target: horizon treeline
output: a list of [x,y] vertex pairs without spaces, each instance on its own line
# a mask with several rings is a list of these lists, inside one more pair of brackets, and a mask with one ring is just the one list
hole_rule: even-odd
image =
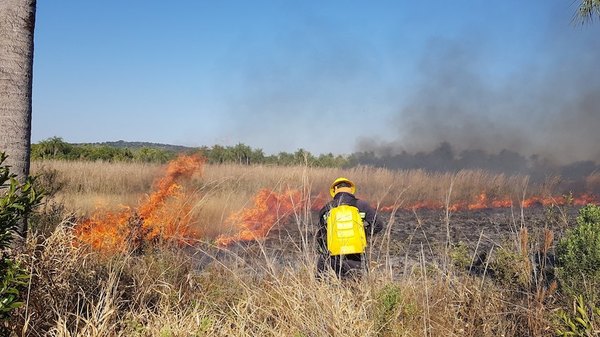
[[232,146],[213,145],[212,147],[204,146],[195,148],[177,147],[158,144],[140,143],[129,143],[135,146],[127,146],[127,142],[89,144],[74,144],[65,142],[61,137],[52,137],[31,145],[31,160],[38,160],[46,159],[61,160],[107,161],[112,162],[123,161],[157,163],[166,163],[182,153],[189,154],[197,153],[205,157],[208,163],[215,164],[222,164],[235,163],[243,165],[281,165],[285,166],[300,165],[308,165],[318,167],[333,167],[337,168],[353,166],[348,156],[328,154],[321,154],[317,156],[303,149],[299,149],[293,153],[283,152],[273,155],[266,155],[262,149],[256,149],[242,143]]
[[118,161],[165,163],[182,153],[188,154],[199,153],[211,164],[225,164],[234,163],[244,165],[279,165],[283,166],[306,165],[314,167],[349,168],[361,165],[399,170],[421,169],[431,172],[454,172],[465,169],[470,170],[484,170],[496,173],[529,175],[535,180],[542,180],[549,176],[559,176],[571,180],[578,180],[600,172],[600,166],[593,160],[575,162],[568,164],[558,165],[547,159],[536,155],[526,157],[515,151],[503,150],[495,154],[479,150],[455,151],[449,143],[443,142],[436,148],[428,152],[409,153],[405,151],[398,153],[377,153],[373,151],[356,152],[348,155],[335,155],[331,153],[315,155],[304,149],[299,149],[292,153],[284,152],[268,155],[261,149],[251,147],[242,143],[232,146],[219,145],[196,147],[189,147],[160,144],[122,141],[109,143],[83,144],[66,143],[61,137],[52,137],[32,145],[31,156],[32,160],[49,159],[61,160]]

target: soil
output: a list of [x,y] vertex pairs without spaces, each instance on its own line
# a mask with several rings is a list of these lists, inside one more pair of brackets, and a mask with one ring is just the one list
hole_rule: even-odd
[[[387,228],[373,238],[369,247],[371,260],[389,265],[392,269],[400,271],[408,265],[418,264],[424,257],[427,262],[441,262],[447,251],[462,247],[472,262],[500,248],[516,249],[520,244],[520,233],[527,231],[527,247],[530,252],[536,251],[542,245],[545,230],[551,230],[554,236],[553,247],[566,230],[575,225],[575,220],[579,207],[570,207],[552,208],[537,206],[521,210],[508,208],[486,209],[474,211],[460,211],[450,214],[447,219],[445,211],[437,210],[398,211],[394,214],[382,212],[381,216]],[[264,260],[266,255],[281,266],[296,265],[303,249],[311,249],[315,246],[312,240],[318,221],[315,213],[311,223],[306,229],[300,229],[293,223],[277,230],[272,230],[266,240],[236,243],[224,248],[205,248],[211,257],[201,254],[198,267],[201,269],[216,258],[221,261],[227,260],[241,265],[256,266],[257,261]]]
[[502,210],[488,210],[473,212],[461,212],[449,214],[447,218],[445,213],[437,211],[403,212],[396,214],[395,218],[396,222],[391,226],[392,239],[403,241],[409,241],[410,250],[418,250],[422,244],[426,247],[442,245],[449,241],[453,243],[463,242],[474,247],[481,237],[483,241],[501,242],[505,237],[516,232],[520,221],[512,214]]
[[432,258],[438,255],[449,241],[450,246],[465,245],[472,251],[484,252],[494,247],[501,247],[514,244],[523,228],[527,230],[530,246],[535,244],[541,239],[545,229],[552,230],[555,238],[561,237],[565,230],[575,224],[575,219],[578,209],[574,207],[560,208],[531,207],[523,210],[506,208],[490,209],[485,209],[474,211],[462,211],[450,214],[447,219],[445,212],[441,211],[423,210],[412,212],[403,211],[395,214],[391,229],[390,242],[396,243],[399,249],[396,254],[415,256],[421,255],[421,249],[426,257]]

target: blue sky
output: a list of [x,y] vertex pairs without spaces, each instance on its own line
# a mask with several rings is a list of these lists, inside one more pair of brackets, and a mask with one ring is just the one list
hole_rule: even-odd
[[[134,0],[120,1],[38,0],[35,44],[32,142],[58,136],[69,142],[142,141],[193,146],[234,145],[240,142],[273,153],[303,149],[316,153],[350,153],[359,149],[386,148],[423,150],[447,139],[460,148],[478,147],[481,136],[465,137],[469,130],[491,125],[531,136],[534,144],[548,143],[546,137],[522,129],[523,124],[532,129],[545,121],[538,112],[537,100],[565,94],[565,87],[547,88],[547,82],[561,77],[561,65],[597,64],[600,23],[578,26],[570,23],[577,4],[570,0],[500,1],[283,1],[212,1],[194,0],[168,1]],[[543,151],[539,146],[530,148],[510,143],[515,137],[485,131],[489,139],[499,135],[498,147],[515,147],[529,151]],[[589,79],[573,78],[570,88],[589,83]],[[573,103],[560,100],[553,106]],[[517,82],[529,89],[515,89]]]

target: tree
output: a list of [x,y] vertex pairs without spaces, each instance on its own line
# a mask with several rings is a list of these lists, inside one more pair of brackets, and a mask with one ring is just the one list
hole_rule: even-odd
[[580,5],[575,16],[575,20],[580,21],[582,23],[591,22],[596,17],[600,18],[600,0],[582,0]]
[[[29,176],[31,136],[32,88],[34,36],[36,0],[1,0],[0,5],[0,151],[5,151],[8,155],[7,163],[20,181],[24,181]],[[27,221],[22,221],[17,231],[24,238],[27,230]]]
[[30,155],[31,159],[66,159],[70,155],[73,150],[73,146],[71,144],[64,142],[63,138],[57,137],[53,137],[48,139],[40,141],[38,144],[31,144],[31,153]]
[[234,159],[235,158],[236,163],[248,165],[250,164],[251,155],[252,153],[252,149],[247,145],[240,143],[239,143],[229,150],[233,152]]
[[8,155],[7,164],[11,166],[11,170],[22,180],[28,176],[29,172],[31,132],[32,90],[33,52],[36,0],[1,0],[0,5],[0,151],[5,151]]

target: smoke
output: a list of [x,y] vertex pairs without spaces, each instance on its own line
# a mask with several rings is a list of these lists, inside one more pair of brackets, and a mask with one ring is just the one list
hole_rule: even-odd
[[[513,172],[528,172],[545,167],[563,171],[567,168],[584,172],[597,169],[596,163],[600,162],[600,68],[598,61],[600,57],[600,39],[593,29],[581,30],[566,26],[555,30],[535,48],[535,56],[516,69],[509,69],[515,65],[506,61],[507,69],[498,69],[497,63],[485,63],[491,53],[483,39],[473,42],[473,38],[461,40],[432,39],[418,65],[419,75],[414,81],[416,87],[401,105],[393,122],[398,133],[397,139],[388,142],[366,137],[359,141],[357,158],[362,162],[394,167],[421,167],[437,169],[451,169],[477,167]],[[511,50],[502,55],[518,54],[519,50]]]

